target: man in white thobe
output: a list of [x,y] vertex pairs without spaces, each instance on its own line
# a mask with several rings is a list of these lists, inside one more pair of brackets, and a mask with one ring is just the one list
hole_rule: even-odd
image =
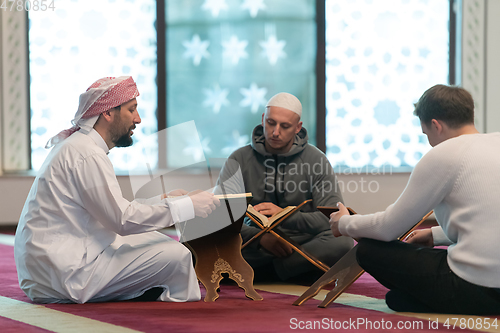
[[112,166],[107,154],[110,148],[131,146],[133,130],[141,120],[137,110],[137,97],[139,93],[132,77],[100,78],[81,95],[79,108],[73,120],[73,127],[58,134],[49,141],[48,147],[55,145],[42,166],[32,186],[21,214],[15,237],[15,258],[20,287],[35,303],[79,303],[136,299],[184,302],[199,300],[201,295],[189,250],[178,242],[156,231],[196,216],[206,217],[220,203],[211,193],[196,191],[188,193],[182,190],[170,194],[183,195],[174,200],[166,199],[167,195],[142,201],[136,200],[130,202],[123,197]]

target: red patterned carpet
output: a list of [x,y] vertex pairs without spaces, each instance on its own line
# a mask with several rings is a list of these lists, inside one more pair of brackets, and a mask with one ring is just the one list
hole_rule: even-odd
[[[183,303],[142,302],[123,302],[75,305],[54,304],[50,305],[34,305],[18,287],[12,245],[0,245],[0,332],[154,332],[271,332],[335,330],[345,332],[396,332],[405,331],[424,332],[473,331],[468,329],[446,327],[436,321],[436,315],[397,314],[389,310],[382,300],[386,290],[367,274],[363,276],[349,288],[347,292],[326,309],[318,308],[319,300],[313,299],[300,306],[291,305],[298,297],[281,292],[258,291],[264,297],[264,301],[253,301],[245,298],[243,291],[233,285],[222,285],[219,299],[212,303],[199,302]],[[273,286],[262,287],[266,290]],[[297,285],[290,288],[302,288]],[[280,286],[281,290],[287,286]]]

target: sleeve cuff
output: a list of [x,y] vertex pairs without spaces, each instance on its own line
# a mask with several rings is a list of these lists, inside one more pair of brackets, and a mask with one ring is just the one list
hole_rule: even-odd
[[453,244],[453,243],[446,235],[443,230],[440,226],[436,226],[438,227],[432,227],[431,229],[433,238],[434,246],[445,246]]
[[182,222],[187,221],[195,217],[194,207],[192,201],[189,196],[178,197],[180,198],[170,199],[166,199],[174,223]]
[[338,227],[341,234],[345,236],[349,236],[346,229],[347,228],[349,216],[347,215],[343,215],[339,220]]

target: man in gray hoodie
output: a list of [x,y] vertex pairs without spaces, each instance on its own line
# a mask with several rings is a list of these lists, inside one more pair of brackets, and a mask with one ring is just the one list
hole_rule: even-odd
[[[340,259],[353,245],[353,239],[345,237],[335,238],[331,232],[328,220],[322,213],[316,210],[316,206],[335,206],[337,202],[343,201],[333,169],[326,157],[320,150],[308,143],[307,133],[300,120],[302,109],[300,101],[293,95],[286,93],[279,93],[270,99],[262,116],[262,124],[255,127],[252,137],[252,143],[237,150],[230,155],[221,172],[218,183],[224,185],[223,190],[228,193],[250,192],[254,195],[251,204],[263,215],[271,216],[288,206],[296,206],[311,198],[313,203],[305,204],[301,210],[283,221],[278,228],[283,233],[299,244],[310,254],[330,266]],[[243,257],[253,267],[257,280],[287,280],[295,278],[310,282],[319,276],[322,272],[284,242],[269,233],[265,233],[242,250]],[[247,218],[241,230],[243,242],[248,241],[261,230]],[[233,180],[240,169],[244,184],[238,184]]]

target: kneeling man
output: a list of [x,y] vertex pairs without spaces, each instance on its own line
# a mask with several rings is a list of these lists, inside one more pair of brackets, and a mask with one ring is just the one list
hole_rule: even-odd
[[138,299],[182,302],[199,300],[201,295],[189,250],[181,244],[156,231],[196,216],[206,217],[220,202],[210,193],[196,191],[188,193],[182,189],[170,194],[182,196],[175,200],[165,199],[167,195],[146,201],[135,200],[131,202],[123,197],[112,166],[107,154],[113,147],[131,146],[133,130],[141,121],[138,111],[136,97],[140,94],[132,77],[108,77],[96,81],[80,97],[80,105],[73,121],[73,127],[60,133],[49,141],[48,146],[55,145],[42,166],[33,184],[21,214],[15,237],[15,258],[20,287],[35,303],[79,303]]
[[[479,134],[474,125],[474,103],[470,94],[462,88],[450,86],[437,85],[425,91],[416,105],[415,113],[420,119],[422,130],[433,147],[416,165],[405,189],[396,202],[384,211],[369,215],[349,215],[344,206],[339,202],[340,211],[332,214],[330,222],[334,236],[345,235],[360,239],[357,254],[359,265],[390,290],[386,296],[386,304],[395,311],[414,312],[432,312],[461,314],[500,315],[500,244],[498,237],[500,230],[500,153],[500,133]],[[434,211],[439,226],[414,232],[406,243],[395,240],[430,211]],[[436,245],[449,245],[447,249],[431,248]]]

